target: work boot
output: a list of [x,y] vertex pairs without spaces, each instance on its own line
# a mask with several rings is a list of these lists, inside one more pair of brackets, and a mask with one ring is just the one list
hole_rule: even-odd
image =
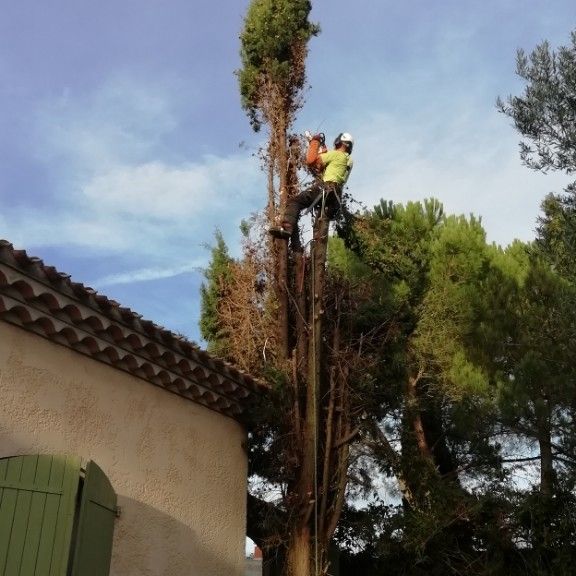
[[283,239],[289,239],[292,235],[292,227],[288,222],[283,222],[283,223],[276,225],[271,226],[269,229],[269,233],[276,238]]

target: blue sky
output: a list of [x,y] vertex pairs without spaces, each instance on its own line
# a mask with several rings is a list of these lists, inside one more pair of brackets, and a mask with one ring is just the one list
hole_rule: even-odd
[[[255,155],[263,136],[253,134],[240,104],[234,71],[239,67],[239,35],[249,0],[98,0],[0,0],[0,237],[163,326],[198,340],[199,286],[215,229],[221,229],[233,253],[238,252],[238,223],[265,203],[265,182]],[[530,50],[546,38],[554,47],[567,44],[576,16],[574,0],[406,0],[397,3],[386,0],[315,0],[312,19],[320,23],[323,32],[311,42],[308,64],[309,93],[295,128],[325,131],[330,139],[344,129],[355,136],[355,167],[349,182],[350,193],[368,207],[382,198],[405,202],[433,196],[441,200],[448,212],[480,215],[490,241],[505,245],[514,239],[531,240],[543,195],[564,188],[567,176],[537,174],[520,165],[517,135],[507,119],[495,111],[495,97],[520,92],[521,84],[515,73],[516,48]]]

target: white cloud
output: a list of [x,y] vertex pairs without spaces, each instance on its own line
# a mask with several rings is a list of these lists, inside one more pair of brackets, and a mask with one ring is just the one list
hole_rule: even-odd
[[233,233],[231,223],[237,222],[257,206],[263,196],[261,178],[257,163],[250,157],[238,155],[225,158],[201,158],[198,162],[174,166],[159,161],[138,165],[117,165],[80,181],[74,186],[61,190],[63,195],[58,204],[50,208],[49,212],[28,209],[14,214],[10,220],[13,227],[9,237],[26,239],[25,244],[84,247],[94,251],[123,252],[130,251],[135,257],[139,254],[148,258],[172,253],[175,245],[193,247],[212,240],[215,228],[225,229],[226,237]]
[[193,248],[211,240],[216,227],[223,228],[229,237],[234,231],[231,226],[265,201],[263,178],[256,158],[248,151],[236,150],[224,156],[206,155],[184,161],[165,151],[163,140],[177,124],[169,98],[144,86],[139,86],[123,81],[110,83],[95,94],[75,100],[69,91],[58,101],[46,105],[38,116],[36,157],[45,164],[55,184],[51,191],[51,199],[42,210],[15,207],[10,218],[12,229],[5,233],[27,245],[81,247],[94,252],[128,253],[135,258],[153,260],[165,257],[175,269],[181,265],[174,253],[174,246]]
[[155,280],[169,278],[192,272],[197,272],[205,265],[205,261],[201,260],[192,261],[194,262],[171,267],[143,268],[125,272],[108,275],[95,281],[95,283],[100,287],[123,284],[130,284],[136,282]]
[[[156,277],[179,274],[188,269],[191,261],[205,245],[213,242],[215,229],[220,228],[233,249],[239,235],[238,222],[259,205],[262,188],[258,180],[258,166],[253,166],[253,173],[245,167],[246,159],[233,157],[219,160],[211,159],[205,164],[192,164],[181,167],[173,167],[159,163],[151,166],[117,168],[110,173],[97,176],[74,194],[67,194],[66,201],[48,209],[11,209],[10,217],[5,219],[2,235],[19,246],[36,247],[60,247],[68,251],[80,249],[87,254],[117,255],[128,261],[132,261],[137,270],[142,263],[162,262],[171,272],[153,270]],[[119,283],[128,281],[120,277],[106,279],[106,283]],[[140,273],[130,273],[135,281],[145,279]],[[201,263],[194,261],[193,267],[198,267]]]
[[481,217],[489,240],[505,245],[515,239],[532,240],[540,203],[549,191],[560,192],[571,179],[561,174],[544,175],[530,170],[522,165],[519,158],[516,135],[503,118],[494,112],[481,118],[464,110],[459,115],[456,110],[451,118],[437,116],[424,125],[409,118],[397,119],[384,114],[375,114],[366,122],[358,124],[356,163],[350,182],[351,194],[369,208],[381,199],[404,202],[432,197],[439,199],[450,213],[474,214]]
[[160,221],[170,221],[181,224],[200,217],[206,211],[222,209],[230,206],[235,197],[249,197],[254,188],[254,172],[257,168],[250,158],[239,155],[226,158],[207,157],[200,159],[198,163],[189,163],[173,166],[160,162],[151,162],[133,166],[119,165],[90,179],[82,188],[82,195],[87,202],[98,207],[98,210],[118,214],[128,214],[134,217]]

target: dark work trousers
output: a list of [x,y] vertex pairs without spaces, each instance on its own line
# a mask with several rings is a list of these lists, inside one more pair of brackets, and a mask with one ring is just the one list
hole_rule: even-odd
[[[321,193],[325,192],[324,206],[326,215],[330,220],[337,214],[340,207],[342,189],[342,185],[332,182],[316,181],[308,188],[288,200],[283,220],[283,223],[289,224],[293,229],[296,225],[301,211],[311,206]],[[319,211],[322,207],[322,197],[315,206]]]

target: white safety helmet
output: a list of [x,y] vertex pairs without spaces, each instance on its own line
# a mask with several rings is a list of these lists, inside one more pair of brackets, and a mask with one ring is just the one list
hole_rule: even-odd
[[346,132],[344,132],[339,134],[336,138],[334,142],[334,146],[335,148],[342,144],[346,145],[348,153],[352,152],[354,141],[352,135]]

